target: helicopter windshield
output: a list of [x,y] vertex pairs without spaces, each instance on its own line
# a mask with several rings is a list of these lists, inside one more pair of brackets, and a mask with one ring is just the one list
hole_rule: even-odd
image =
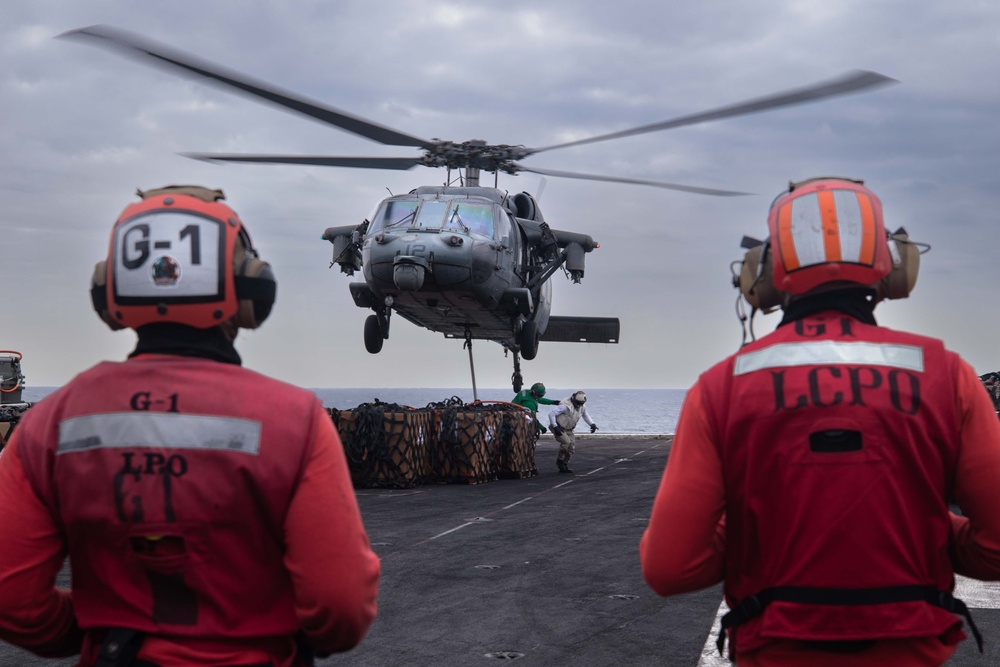
[[397,200],[393,201],[386,201],[384,205],[375,218],[369,232],[373,232],[394,227],[406,227],[413,226],[414,217],[419,204],[419,200]]
[[463,199],[426,199],[422,200],[401,200],[387,201],[377,214],[369,230],[371,232],[396,228],[455,231],[492,238],[494,234],[493,205],[486,203],[474,202]]
[[460,229],[466,232],[492,238],[494,230],[493,219],[493,206],[486,204],[473,203],[466,201],[453,201],[445,222],[445,228]]
[[450,202],[438,200],[424,200],[417,215],[416,224],[417,227],[423,229],[441,229]]

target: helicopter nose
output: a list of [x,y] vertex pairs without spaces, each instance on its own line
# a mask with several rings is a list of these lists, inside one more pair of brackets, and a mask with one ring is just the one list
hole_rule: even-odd
[[417,291],[422,287],[425,275],[425,269],[422,265],[407,263],[398,263],[394,268],[393,277],[395,285],[399,290],[412,292]]

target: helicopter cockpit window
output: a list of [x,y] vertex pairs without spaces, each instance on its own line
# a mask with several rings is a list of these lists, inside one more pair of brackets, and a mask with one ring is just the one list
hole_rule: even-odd
[[452,202],[452,206],[448,213],[445,228],[461,230],[465,232],[492,238],[494,230],[493,217],[493,206],[489,205],[456,200]]
[[497,224],[494,238],[502,242],[506,239],[509,244],[513,227],[513,225],[510,214],[504,210],[497,218]]
[[[454,199],[392,200],[384,202],[374,217],[368,232],[373,233],[384,230],[403,229],[419,229],[431,231],[454,231],[491,238],[495,237],[494,206],[488,203],[473,202],[463,199]],[[499,222],[499,239],[510,232],[510,225],[505,219]]]
[[397,200],[385,202],[370,226],[369,233],[373,233],[381,230],[397,227],[407,228],[413,226],[415,214],[420,202],[416,200]]
[[415,226],[422,229],[435,230],[441,229],[450,202],[446,200],[424,200],[418,213]]

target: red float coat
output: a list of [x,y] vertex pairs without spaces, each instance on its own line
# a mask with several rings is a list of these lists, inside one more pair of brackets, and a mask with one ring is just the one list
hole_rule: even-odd
[[[23,536],[0,556],[0,637],[35,651],[57,653],[70,635],[73,613],[86,636],[80,665],[91,665],[105,627],[125,627],[148,633],[140,657],[165,666],[192,664],[210,665],[273,661],[277,665],[293,665],[294,635],[301,630],[320,653],[345,650],[359,643],[374,618],[379,565],[363,527],[340,442],[328,416],[315,395],[234,365],[197,358],[144,354],[124,363],[100,363],[30,409],[0,462],[0,532]],[[71,598],[51,585],[67,550],[74,583]]]
[[[833,310],[783,326],[705,373],[686,398],[670,458],[640,550],[644,576],[657,593],[670,594],[699,589],[724,579],[727,602],[731,607],[768,588],[866,589],[915,585],[950,591],[953,585],[952,567],[981,578],[1000,578],[1000,526],[989,489],[1000,482],[1000,425],[977,376],[967,364],[934,340],[868,325]],[[736,629],[731,638],[739,665],[810,665],[942,664],[962,637],[960,617],[923,601],[865,605],[810,604],[778,600]],[[821,651],[797,640],[855,640],[876,639],[872,649],[849,655]],[[956,496],[970,518],[949,516],[946,501]]]

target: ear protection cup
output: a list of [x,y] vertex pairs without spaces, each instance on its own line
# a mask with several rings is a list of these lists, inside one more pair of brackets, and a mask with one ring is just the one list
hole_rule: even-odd
[[101,260],[96,263],[93,273],[90,292],[92,304],[95,311],[101,319],[108,325],[111,330],[116,331],[124,328],[124,326],[112,318],[108,312],[106,288],[107,266],[106,260]]
[[919,270],[920,252],[917,244],[910,241],[907,232],[901,228],[891,235],[889,245],[890,255],[892,259],[892,268],[889,274],[875,285],[877,300],[907,298],[914,288]]
[[784,304],[785,294],[774,286],[770,246],[770,242],[765,242],[750,249],[746,252],[743,260],[739,278],[739,287],[746,301],[755,308],[768,312]]
[[259,327],[271,312],[276,295],[276,281],[270,265],[258,257],[250,242],[249,235],[241,232],[234,249],[234,267],[237,267],[235,279],[235,287],[238,300],[238,309],[234,319],[235,325],[240,328],[253,329]]

